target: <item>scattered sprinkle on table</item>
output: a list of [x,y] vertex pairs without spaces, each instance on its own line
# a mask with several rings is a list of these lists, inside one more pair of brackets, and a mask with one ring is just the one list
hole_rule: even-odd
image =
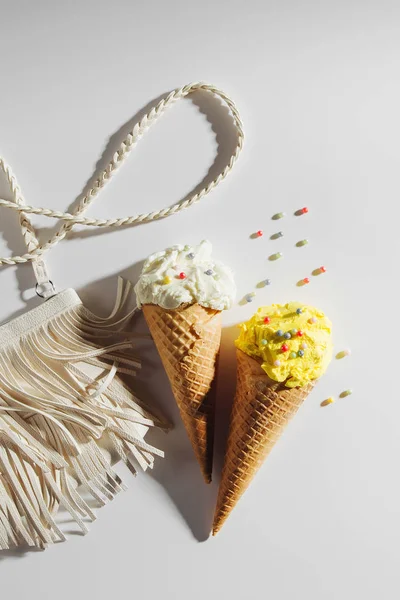
[[271,285],[271,279],[266,279],[261,282],[261,283],[263,286],[267,286]]
[[245,296],[245,300],[250,303],[250,301],[251,303],[256,295],[255,292],[252,292],[250,293]]
[[284,235],[282,231],[275,233],[270,236],[271,241],[272,240],[275,240],[280,238]]
[[278,260],[279,259],[283,257],[283,253],[282,252],[278,252],[269,256],[269,260],[272,261]]
[[312,271],[312,274],[314,277],[319,276],[325,273],[326,273],[327,270],[325,266],[320,266]]
[[333,397],[329,397],[321,402],[320,405],[322,407],[327,406],[335,402]]
[[282,212],[278,212],[280,213],[277,213],[272,216],[272,220],[278,220],[284,218],[286,215],[286,213]]
[[346,349],[341,351],[336,354],[336,359],[341,359],[343,358],[351,355],[351,351],[350,349]]
[[308,207],[304,207],[295,211],[295,216],[300,216],[308,213],[309,211]]
[[297,286],[301,287],[310,283],[310,279],[307,277],[305,277],[297,282]]
[[301,247],[306,245],[310,242],[309,241],[308,239],[302,239],[304,240],[299,240],[296,244],[297,247]]
[[339,397],[342,398],[346,397],[352,394],[352,389],[347,389],[349,390],[346,390],[342,392],[341,393]]

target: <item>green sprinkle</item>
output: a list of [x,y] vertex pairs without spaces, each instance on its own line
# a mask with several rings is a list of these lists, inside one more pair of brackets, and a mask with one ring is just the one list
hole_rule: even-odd
[[306,245],[310,242],[309,241],[308,239],[305,239],[298,241],[296,244],[297,247],[301,247]]
[[283,257],[283,253],[282,252],[278,252],[269,256],[269,260],[272,261],[278,260],[279,259]]
[[344,391],[340,394],[340,396],[338,397],[342,398],[346,397],[352,394],[352,389],[349,389]]
[[352,352],[348,349],[341,351],[336,354],[336,359],[341,359],[350,355],[351,353]]
[[262,339],[260,343],[262,346],[266,346],[268,343],[269,342],[265,339]]
[[279,213],[274,214],[272,218],[274,220],[278,220],[285,217],[287,215],[283,212],[279,212]]
[[289,356],[290,356],[291,359],[293,359],[297,357],[297,356],[296,352],[291,352]]

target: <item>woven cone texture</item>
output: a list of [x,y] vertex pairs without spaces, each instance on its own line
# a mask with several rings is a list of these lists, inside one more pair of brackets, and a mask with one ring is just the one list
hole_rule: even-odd
[[167,310],[155,305],[143,305],[144,315],[168,376],[183,421],[206,483],[211,482],[213,449],[215,402],[216,371],[221,335],[221,323],[220,312],[197,304],[182,307],[175,310]]
[[213,526],[213,535],[218,532],[248,486],[261,465],[302,403],[314,387],[314,382],[300,388],[287,388],[283,382],[272,381],[261,367],[260,362],[237,349],[237,388],[232,410],[230,427]]

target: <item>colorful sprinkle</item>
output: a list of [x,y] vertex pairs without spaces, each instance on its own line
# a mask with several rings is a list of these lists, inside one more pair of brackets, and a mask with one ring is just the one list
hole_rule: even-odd
[[319,270],[321,273],[325,273],[327,269],[326,268],[325,266],[321,266],[320,268],[319,266]]
[[268,344],[268,340],[264,339],[262,339],[260,343],[261,343],[262,346],[266,346]]
[[282,252],[278,252],[269,256],[269,260],[272,261],[277,260],[283,257],[283,253]]
[[302,309],[301,308],[297,308],[296,310],[296,314],[302,314]]
[[273,240],[279,239],[280,238],[284,236],[282,235],[284,235],[282,231],[275,233],[271,235],[270,239]]
[[338,397],[342,398],[346,397],[352,394],[352,389],[349,389],[344,391],[340,394],[340,396]]
[[267,315],[264,319],[264,323],[267,324],[269,324],[271,322],[271,318],[268,316]]
[[280,366],[281,362],[280,360],[275,360],[274,362],[274,366],[278,366],[276,367]]
[[187,254],[187,258],[191,260],[194,259],[195,255],[192,251],[191,253]]
[[255,293],[253,292],[250,293],[245,296],[246,301],[248,302],[252,302],[255,296]]
[[267,286],[271,284],[271,280],[269,279],[265,279],[263,282],[265,286]]
[[302,337],[303,336],[303,332],[300,330],[298,330],[296,335],[299,337]]
[[310,283],[310,279],[307,277],[306,277],[302,279],[301,282],[304,285],[306,285]]
[[283,331],[279,329],[279,330],[276,331],[276,335],[277,337],[281,337],[283,335]]
[[302,239],[304,240],[299,240],[296,244],[297,247],[301,247],[306,245],[310,242],[309,241],[308,239]]
[[285,217],[286,215],[286,213],[282,212],[280,212],[275,214],[272,217],[273,220],[278,220]]
[[304,350],[308,348],[307,344],[304,342],[303,342],[300,347]]
[[206,275],[211,276],[213,274],[213,270],[211,269],[207,269],[205,272]]
[[262,237],[263,236],[263,232],[262,230],[258,230],[256,233],[257,238],[258,237]]
[[283,337],[288,340],[289,339],[291,338],[291,333],[287,332],[285,333],[284,333]]
[[163,280],[163,284],[168,285],[166,284],[170,284],[172,280],[171,277],[167,276],[165,276]]
[[297,354],[298,354],[299,358],[300,357],[304,356],[304,352],[303,350],[299,350]]
[[283,352],[287,352],[289,350],[289,346],[287,344],[283,344],[281,347],[281,351]]
[[295,359],[297,356],[296,352],[291,352],[289,356],[290,356],[291,359]]
[[335,402],[333,397],[329,397],[320,403],[321,408],[322,407],[327,406]]
[[178,278],[182,280],[186,278],[186,274],[184,272],[180,272],[182,273],[179,273]]
[[347,356],[349,356],[351,355],[351,351],[350,349],[346,349],[342,351],[341,351],[336,355],[336,359],[341,359]]
[[315,317],[311,317],[309,320],[309,322],[315,324],[317,322],[317,318]]
[[295,216],[301,216],[307,213],[308,213],[308,209],[306,206],[295,211]]
[[295,335],[296,335],[298,330],[296,329],[292,329],[290,333],[294,336]]

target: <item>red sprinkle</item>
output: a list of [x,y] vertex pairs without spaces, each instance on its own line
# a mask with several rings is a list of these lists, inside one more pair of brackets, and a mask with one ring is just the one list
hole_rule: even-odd
[[310,283],[310,279],[307,277],[302,280],[303,282],[303,284],[308,284]]
[[257,236],[259,237],[263,236],[263,232],[262,230],[258,230],[256,233]]
[[326,271],[326,267],[325,266],[322,266],[318,269],[323,273],[327,272]]
[[296,332],[298,333],[296,334],[298,337],[302,337],[303,336],[303,332],[300,330]]
[[307,207],[303,207],[301,210],[301,213],[304,214],[308,213],[309,209]]
[[281,351],[283,352],[287,352],[289,350],[289,346],[287,344],[283,344],[281,347]]
[[271,318],[267,316],[267,317],[264,318],[264,323],[268,324],[269,323],[271,322]]
[[184,272],[180,272],[182,273],[179,273],[179,279],[183,280],[184,279],[186,278],[186,274]]

